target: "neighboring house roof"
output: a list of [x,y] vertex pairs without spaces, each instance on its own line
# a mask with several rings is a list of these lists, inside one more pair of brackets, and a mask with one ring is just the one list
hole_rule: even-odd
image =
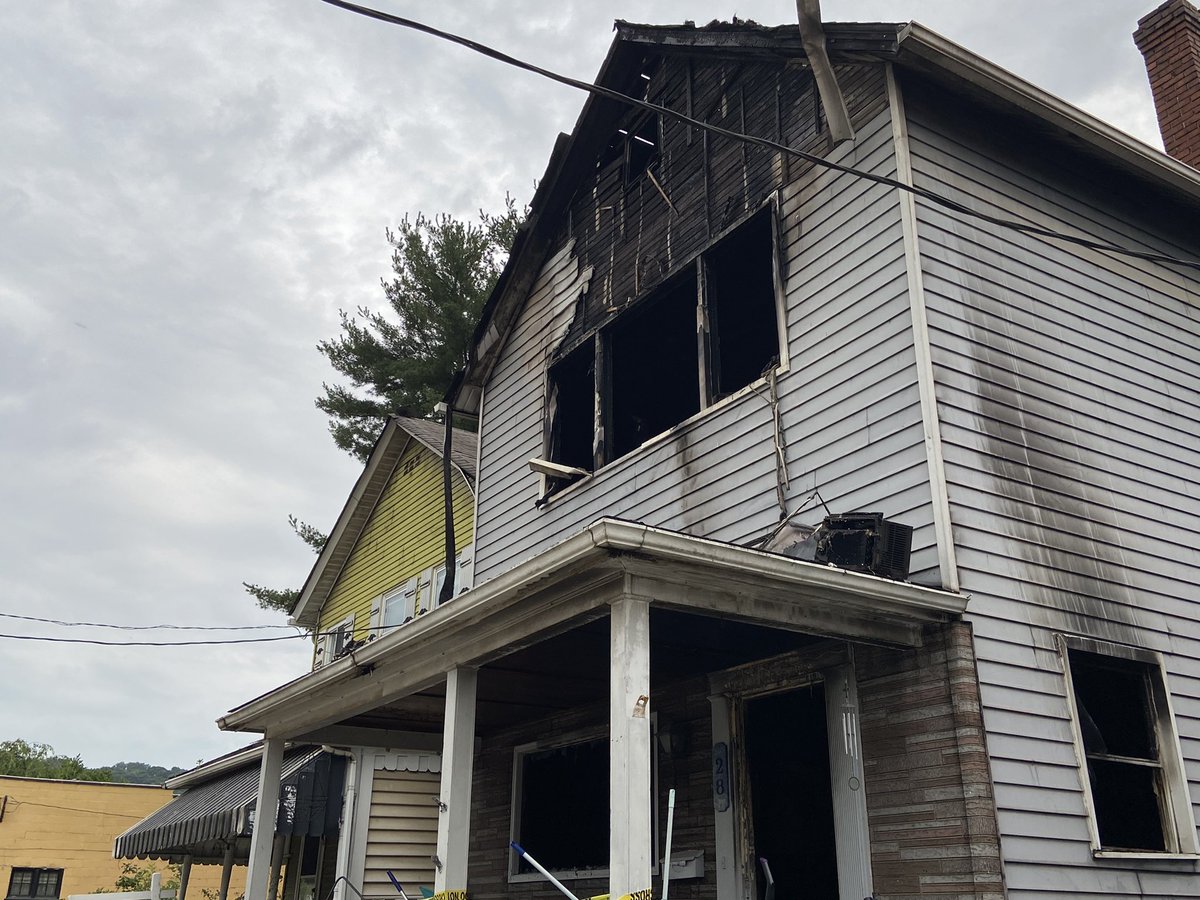
[[[258,791],[262,742],[253,747],[222,758],[245,757],[238,766],[229,771],[213,774],[207,763],[191,772],[210,771],[210,778],[189,786],[180,796],[115,838],[113,854],[115,858],[169,858],[185,855],[219,860],[223,844],[249,836]],[[295,783],[300,773],[323,753],[320,747],[301,745],[285,750],[281,773],[281,783]]]
[[[891,62],[934,79],[987,108],[1022,117],[1056,140],[1122,169],[1143,181],[1200,206],[1200,172],[1060,99],[915,22],[911,23],[825,23],[830,58],[836,63]],[[464,411],[477,411],[485,383],[499,355],[504,340],[554,240],[559,217],[574,192],[578,179],[595,167],[595,155],[609,139],[615,121],[627,110],[626,104],[589,94],[571,135],[560,135],[505,267],[481,314],[466,370],[457,377],[447,396]],[[805,58],[797,25],[766,27],[746,22],[653,26],[617,21],[614,41],[594,83],[633,95],[646,53],[689,53],[755,61]]]
[[[301,591],[290,619],[292,623],[307,627],[315,627],[322,606],[329,596],[342,570],[368,523],[377,503],[385,491],[397,464],[413,441],[441,459],[445,433],[443,424],[427,420],[397,416],[389,420],[371,452],[364,468]],[[451,463],[472,490],[475,485],[477,436],[455,427],[452,438]]]

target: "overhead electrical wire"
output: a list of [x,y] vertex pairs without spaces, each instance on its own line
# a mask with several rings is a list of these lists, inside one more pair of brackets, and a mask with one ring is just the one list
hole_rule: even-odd
[[255,638],[209,639],[189,641],[114,641],[96,639],[25,635],[0,633],[0,639],[72,644],[82,644],[103,646],[146,647],[164,647],[207,646],[274,642],[301,639],[310,639],[324,634],[297,634]]
[[0,612],[0,618],[4,618],[69,627],[80,627],[103,628],[133,631],[156,630],[239,631],[290,628],[296,627],[285,624],[267,625],[237,625],[233,626],[166,624],[138,625],[92,622],[77,622],[10,613]]
[[714,134],[781,152],[824,168],[904,191],[964,216],[1029,235],[1079,246],[1113,255],[1184,267],[1200,271],[1200,260],[1189,260],[1158,253],[1127,248],[1090,238],[1082,237],[979,211],[930,190],[905,183],[896,179],[847,166],[769,139],[735,131],[689,116],[684,113],[595,84],[564,75],[517,58],[477,41],[413,20],[342,0],[321,0],[328,4],[360,15],[420,32],[459,45],[504,64],[539,75],[555,82],[627,105],[653,112]]

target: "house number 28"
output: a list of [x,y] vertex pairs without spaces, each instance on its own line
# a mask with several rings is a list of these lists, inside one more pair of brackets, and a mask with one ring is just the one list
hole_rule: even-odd
[[730,802],[730,787],[728,753],[728,746],[726,742],[718,742],[713,745],[713,787],[714,807],[716,812],[723,812],[729,809]]

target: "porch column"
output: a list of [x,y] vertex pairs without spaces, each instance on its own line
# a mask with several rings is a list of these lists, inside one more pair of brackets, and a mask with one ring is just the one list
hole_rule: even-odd
[[651,827],[651,770],[649,601],[627,595],[612,603],[610,617],[610,818],[609,895],[614,900],[642,891],[649,897],[652,876],[653,854]]
[[218,900],[228,900],[230,882],[234,860],[234,846],[232,842],[226,846],[223,859],[220,884],[218,895]]
[[279,798],[284,742],[281,738],[265,738],[260,773],[259,787],[255,811],[255,823],[252,834],[246,883],[245,900],[266,900],[268,889],[275,829],[275,818]]
[[473,771],[477,682],[477,670],[473,668],[456,668],[447,674],[440,790],[440,801],[445,807],[439,815],[436,856],[441,866],[435,866],[435,893],[457,890],[465,891],[467,887],[472,775]]
[[193,859],[192,854],[186,854],[183,859],[180,867],[179,884],[177,895],[177,900],[186,900],[186,895]]

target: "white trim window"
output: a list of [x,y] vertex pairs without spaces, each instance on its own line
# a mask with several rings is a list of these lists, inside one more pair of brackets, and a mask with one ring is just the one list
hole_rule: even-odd
[[1161,655],[1154,652],[1087,639],[1059,636],[1082,784],[1089,813],[1093,849],[1097,856],[1154,855],[1196,855],[1198,850],[1192,809]]
[[[596,878],[608,875],[610,816],[610,742],[608,736],[590,731],[515,746],[511,808],[510,837],[561,880]],[[510,854],[509,880],[513,882],[534,881],[544,878],[517,854]],[[651,796],[658,797],[658,716],[651,714]],[[658,804],[652,806],[652,841],[657,844]]]
[[418,611],[418,577],[413,577],[403,584],[385,593],[381,598],[380,621],[380,629],[386,629],[403,624],[414,618]]
[[328,629],[321,635],[315,652],[314,669],[320,668],[339,658],[344,652],[348,644],[353,641],[354,615],[352,614]]

